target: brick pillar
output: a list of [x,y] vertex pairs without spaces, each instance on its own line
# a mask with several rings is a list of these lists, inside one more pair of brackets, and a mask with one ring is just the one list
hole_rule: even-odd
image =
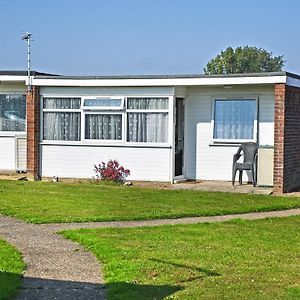
[[40,129],[40,102],[39,87],[33,86],[31,91],[27,91],[27,174],[29,179],[34,180],[40,180],[39,165],[39,151]]
[[285,120],[285,93],[286,95],[285,88],[285,84],[275,84],[275,103],[274,126],[274,174],[273,172],[274,180],[274,185],[273,190],[274,194],[280,194],[284,193],[284,142]]

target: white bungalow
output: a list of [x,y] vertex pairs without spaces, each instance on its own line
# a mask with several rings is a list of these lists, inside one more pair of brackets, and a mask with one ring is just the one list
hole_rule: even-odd
[[0,76],[0,172],[27,171],[36,178],[53,177],[90,178],[95,175],[93,169],[94,164],[111,159],[116,159],[131,171],[130,180],[165,181],[173,182],[181,178],[208,180],[231,180],[232,158],[241,142],[254,141],[260,144],[258,163],[258,185],[273,185],[274,177],[274,191],[279,193],[292,190],[300,186],[300,128],[297,124],[300,98],[300,77],[286,72],[216,76],[190,75],[140,76],[112,76],[90,77],[59,76],[36,73],[31,77],[32,91],[27,94],[27,121],[25,112],[26,108],[26,90],[27,78],[24,72],[9,72],[1,71]]

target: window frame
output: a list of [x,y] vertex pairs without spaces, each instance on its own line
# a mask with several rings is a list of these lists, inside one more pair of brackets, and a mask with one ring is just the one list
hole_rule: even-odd
[[[106,96],[108,97],[102,96],[96,96],[94,97],[90,96],[84,97],[85,96],[81,97],[82,101],[81,102],[81,107],[83,111],[122,111],[124,110],[124,106],[125,98],[122,96],[114,96],[116,97],[110,96]],[[100,99],[107,100],[121,100],[121,105],[119,106],[85,106],[84,104],[85,100],[102,100]]]
[[[81,107],[82,101],[82,97],[78,96],[72,96],[52,95],[43,95],[40,100],[41,106],[40,104],[41,109],[40,126],[40,130],[41,134],[40,137],[40,142],[53,143],[53,144],[58,143],[64,143],[68,144],[75,143],[80,143],[82,140],[82,112]],[[77,140],[50,140],[44,139],[44,113],[48,113],[46,112],[52,112],[56,113],[65,112],[75,112],[80,114],[80,120],[79,124],[80,128],[79,127],[80,138],[77,142]],[[44,99],[46,98],[57,98],[72,99],[76,98],[80,99],[80,108],[57,109],[53,108],[44,108]]]
[[[81,109],[82,113],[81,126],[82,129],[81,134],[81,140],[82,142],[91,143],[111,144],[124,143],[124,135],[125,137],[124,130],[125,130],[124,125],[125,127],[124,120],[124,116],[126,113],[124,103],[125,105],[125,97],[123,96],[81,96],[82,101],[81,102]],[[106,139],[86,139],[85,136],[85,116],[88,114],[97,114],[101,115],[106,114],[121,114],[122,118],[121,125],[122,123],[122,128],[121,132],[122,136],[120,140]],[[84,101],[87,100],[92,100],[94,99],[103,99],[122,100],[121,104],[119,107],[115,107],[107,106],[109,107],[94,106],[88,107],[84,106]]]
[[8,131],[0,130],[0,136],[11,136],[22,135],[26,135],[27,133],[27,106],[26,93],[20,92],[12,92],[8,91],[6,92],[0,92],[1,95],[13,95],[24,96],[25,98],[26,109],[25,118],[25,130],[23,131]]
[[[258,140],[258,120],[259,98],[256,96],[247,95],[241,96],[233,95],[235,96],[228,96],[224,97],[224,95],[222,96],[215,96],[212,98],[212,102],[211,129],[211,140],[212,140],[211,144],[239,144],[247,142],[257,142]],[[246,100],[254,100],[256,105],[255,106],[255,113],[253,125],[253,137],[250,139],[218,139],[214,138],[215,120],[215,106],[216,100],[235,100],[239,101]]]
[[[135,145],[135,144],[139,145],[143,145],[147,146],[148,145],[169,145],[170,143],[170,123],[170,105],[171,103],[170,98],[172,97],[166,96],[127,96],[125,100],[126,125],[125,132],[126,135],[125,140],[126,144],[131,145]],[[127,124],[128,116],[129,113],[165,113],[168,115],[167,130],[168,137],[166,142],[131,142],[127,140],[128,136]],[[168,104],[168,108],[166,109],[133,109],[127,108],[128,106],[128,99],[132,99],[131,98],[149,99],[154,98],[152,99],[163,98],[167,99]]]
[[[83,113],[82,126],[82,139],[80,139],[84,142],[91,143],[97,142],[106,143],[120,143],[120,142],[124,143],[124,112],[122,111],[101,111],[98,110],[94,111],[87,111]],[[86,115],[121,115],[121,122],[122,126],[121,131],[121,139],[87,139],[85,136],[85,131],[86,127],[85,124],[86,119]]]
[[[156,95],[151,94],[145,95],[135,94],[129,95],[124,93],[123,95],[111,95],[107,96],[103,95],[99,96],[90,94],[88,95],[83,94],[79,95],[69,94],[45,93],[40,96],[41,105],[40,106],[40,143],[46,145],[61,145],[104,146],[122,147],[163,148],[168,148],[172,147],[172,135],[173,130],[172,128],[173,100],[173,95]],[[150,142],[127,142],[127,117],[129,112],[146,113],[158,113],[162,112],[168,114],[168,118],[167,127],[168,137],[167,141],[162,143]],[[81,114],[80,131],[80,140],[76,141],[62,140],[47,140],[43,139],[44,135],[44,112],[77,112]],[[85,139],[85,114],[122,114],[122,140]],[[127,98],[166,98],[168,102],[168,109],[153,109],[149,110],[135,109],[127,109]],[[81,98],[81,104],[79,109],[43,109],[43,104],[44,98]],[[115,109],[114,107],[92,107],[84,107],[84,100],[87,99],[122,99],[122,108]]]

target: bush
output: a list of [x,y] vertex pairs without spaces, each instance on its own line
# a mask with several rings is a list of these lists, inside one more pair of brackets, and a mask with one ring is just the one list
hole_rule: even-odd
[[97,166],[98,165],[94,165],[94,170],[96,174],[96,178],[99,179],[103,180],[122,181],[129,175],[130,175],[130,170],[126,169],[122,166],[121,166],[117,160],[109,160],[107,163],[103,162]]

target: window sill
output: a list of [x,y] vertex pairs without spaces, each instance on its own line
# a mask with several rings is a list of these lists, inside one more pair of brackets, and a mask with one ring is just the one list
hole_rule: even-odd
[[222,146],[233,147],[237,147],[241,145],[243,143],[254,142],[258,142],[254,140],[247,140],[231,141],[227,140],[229,141],[211,141],[209,144],[209,146]]
[[25,137],[27,136],[26,132],[20,131],[21,132],[11,131],[12,132],[5,131],[1,132],[0,130],[0,137],[10,137],[21,136]]
[[159,148],[172,149],[171,145],[164,143],[135,143],[113,142],[91,142],[83,141],[85,142],[79,141],[43,141],[39,143],[41,144],[39,145],[65,146],[88,147],[114,147],[135,148]]

